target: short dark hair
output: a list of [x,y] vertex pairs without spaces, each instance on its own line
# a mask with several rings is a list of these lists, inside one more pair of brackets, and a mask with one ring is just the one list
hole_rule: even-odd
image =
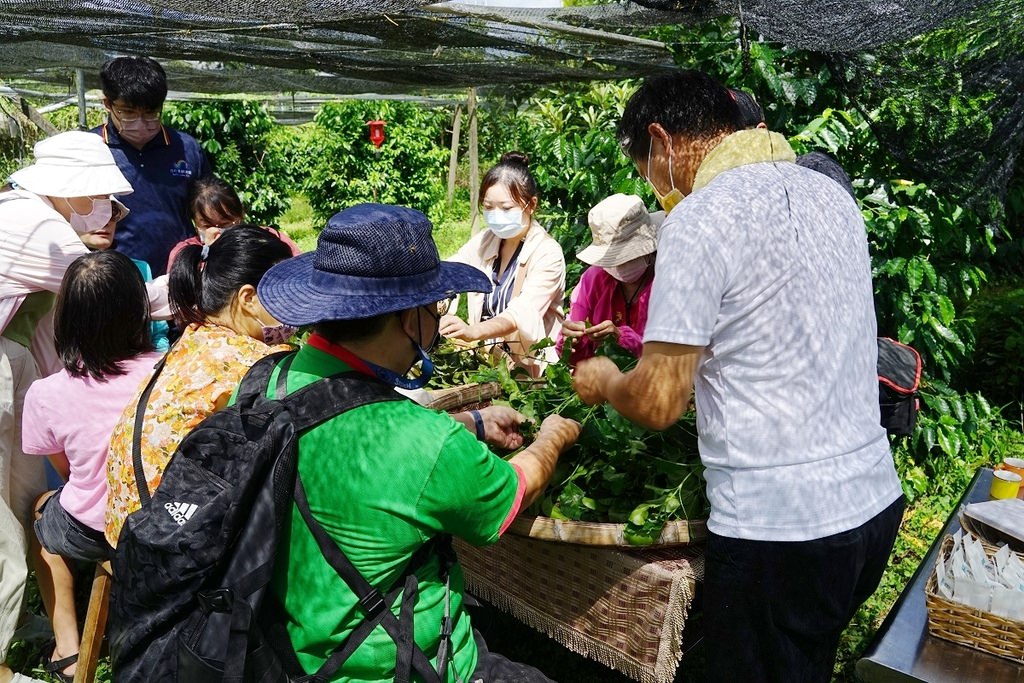
[[54,321],[54,337],[57,352],[65,369],[74,377],[90,377],[103,382],[106,376],[125,374],[120,362],[154,349],[150,336],[150,311],[147,290],[139,269],[127,256],[111,250],[88,253],[75,259],[67,269],[57,296]]
[[196,244],[185,246],[174,261],[169,278],[169,299],[174,316],[185,323],[202,323],[229,305],[240,288],[247,284],[256,287],[262,277],[274,264],[291,257],[291,249],[270,231],[252,224],[242,224],[227,230],[209,246],[207,257],[202,259],[203,247]]
[[627,104],[617,130],[620,146],[625,154],[635,160],[645,157],[650,149],[650,137],[648,125],[657,122],[670,134],[679,134],[695,140],[711,138],[722,133],[731,133],[744,128],[739,108],[727,89],[712,77],[696,70],[683,70],[646,79]]
[[740,111],[743,127],[748,129],[756,127],[765,121],[763,110],[752,94],[742,90],[729,88],[729,91]]
[[384,328],[388,319],[397,314],[393,312],[362,319],[322,321],[313,325],[313,331],[322,336],[332,343],[341,343],[362,340],[380,333]]
[[520,152],[512,151],[503,154],[498,164],[487,171],[481,182],[479,193],[479,199],[482,203],[487,190],[494,185],[499,184],[508,188],[511,196],[516,203],[525,207],[538,195],[538,188],[537,183],[529,169],[528,156]]
[[100,73],[101,88],[104,95],[111,103],[119,99],[127,105],[148,110],[156,110],[162,107],[167,95],[168,89],[165,71],[159,63],[149,57],[139,56],[126,56],[109,59],[102,67]]
[[820,151],[813,151],[799,156],[795,159],[797,164],[827,176],[840,185],[850,196],[856,200],[856,194],[849,176],[838,162],[828,154]]
[[189,200],[190,217],[198,216],[211,223],[214,214],[218,214],[236,219],[234,223],[242,223],[245,218],[245,212],[243,204],[233,188],[221,179],[214,176],[208,176],[195,181],[191,190]]

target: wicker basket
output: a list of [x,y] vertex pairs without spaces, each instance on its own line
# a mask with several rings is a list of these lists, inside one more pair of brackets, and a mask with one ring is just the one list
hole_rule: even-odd
[[501,394],[501,386],[495,382],[474,383],[432,391],[430,393],[430,399],[425,406],[440,411],[447,411],[464,409],[471,404],[487,403]]
[[624,536],[625,524],[585,522],[554,519],[542,516],[520,516],[510,526],[508,531],[513,534],[543,540],[593,546],[630,548],[639,549],[678,546],[703,542],[707,536],[706,520],[698,520],[690,521],[682,520],[667,522],[656,542],[649,545],[639,546],[629,543]]
[[[947,599],[938,593],[936,573],[934,569],[925,586],[925,597],[928,616],[927,620],[929,632],[937,637],[1018,662],[1024,662],[1024,622],[1013,621]],[[943,540],[936,562],[946,562],[952,552],[953,538],[948,534]],[[986,554],[993,555],[992,545],[985,544]]]

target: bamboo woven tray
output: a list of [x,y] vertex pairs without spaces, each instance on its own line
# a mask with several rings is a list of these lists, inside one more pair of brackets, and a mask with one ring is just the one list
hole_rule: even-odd
[[679,546],[703,542],[707,536],[706,520],[687,521],[683,520],[667,522],[656,542],[649,545],[639,546],[628,542],[624,535],[625,525],[621,524],[586,522],[555,519],[542,516],[533,517],[522,515],[510,524],[508,531],[513,534],[542,540],[593,546],[629,548],[640,549]]
[[[948,600],[938,593],[936,572],[934,568],[925,586],[925,596],[929,632],[939,638],[1018,662],[1024,662],[1024,622],[1013,621],[981,610]],[[952,536],[947,535],[943,540],[936,562],[945,562],[952,551],[953,541]],[[985,544],[986,553],[992,556],[991,545]]]
[[486,383],[474,383],[443,389],[431,391],[431,398],[427,405],[430,409],[447,411],[459,409],[471,404],[488,402],[501,394],[501,386],[496,381]]

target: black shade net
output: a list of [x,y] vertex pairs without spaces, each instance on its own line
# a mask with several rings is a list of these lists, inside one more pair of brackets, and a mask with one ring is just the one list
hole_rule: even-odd
[[[158,3],[129,0],[0,0],[0,83],[72,84],[76,68],[84,70],[87,88],[97,88],[99,65],[116,54],[147,54],[163,62],[171,90],[189,93],[364,93],[425,95],[468,87],[500,88],[514,85],[641,77],[674,68],[666,46],[644,37],[654,27],[676,24],[698,25],[716,17],[730,16],[742,27],[735,35],[820,53],[851,104],[868,114],[903,88],[918,111],[888,111],[874,124],[880,142],[922,179],[988,200],[1002,198],[1017,165],[1024,134],[1024,6],[1020,0],[645,0],[573,8],[527,9],[402,0],[282,1],[164,0]],[[987,97],[984,111],[965,121],[956,104],[964,98]],[[949,52],[940,46],[961,35],[966,49]],[[740,40],[722,44],[722,51],[743,49]]]

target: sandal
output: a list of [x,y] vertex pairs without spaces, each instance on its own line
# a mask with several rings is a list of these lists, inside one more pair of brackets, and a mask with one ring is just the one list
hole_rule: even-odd
[[74,674],[67,674],[63,673],[63,669],[77,662],[79,657],[79,653],[75,653],[67,657],[57,660],[50,659],[55,651],[56,643],[51,641],[44,656],[48,659],[43,665],[43,670],[47,672],[51,676],[55,677],[64,683],[73,683],[74,678]]

